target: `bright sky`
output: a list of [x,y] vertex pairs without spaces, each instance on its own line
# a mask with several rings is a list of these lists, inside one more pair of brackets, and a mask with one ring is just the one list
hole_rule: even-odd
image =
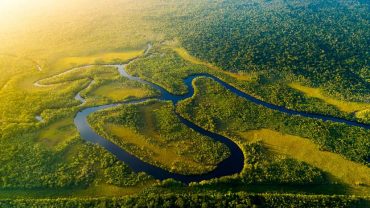
[[[39,4],[44,1],[36,0],[0,0],[0,11],[3,12],[10,12],[17,11],[29,8],[31,6],[37,4]],[[2,12],[1,15],[3,14]]]
[[3,11],[3,9],[16,6],[20,3],[22,2],[19,0],[13,0],[15,1],[9,0],[1,0],[0,3],[0,9],[2,9]]
[[[47,1],[43,0],[0,0],[0,17],[1,21],[13,21],[19,18],[24,18],[28,14],[38,8],[40,9],[44,6]],[[53,3],[53,0],[49,1]]]
[[91,5],[93,1],[95,3],[96,0],[90,0],[92,1],[86,0],[0,0],[0,18],[4,20],[4,17],[11,17],[13,18],[17,16],[20,17],[29,16],[31,12],[34,14],[36,13],[41,15],[46,12],[54,13],[54,10],[62,11],[66,9],[77,9],[75,8],[81,9],[78,5]]
[[47,18],[48,15],[58,13],[62,13],[66,9],[66,5],[78,5],[78,0],[73,1],[71,0],[63,0],[65,1],[59,0],[0,0],[0,27],[1,25],[0,32],[14,26],[21,25],[32,20],[33,17],[37,16]]

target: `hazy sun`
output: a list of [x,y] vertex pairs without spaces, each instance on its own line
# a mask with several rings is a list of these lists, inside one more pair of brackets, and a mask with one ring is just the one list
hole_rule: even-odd
[[[54,4],[55,0],[0,0],[0,23],[4,24],[11,25],[18,24],[23,18],[23,20],[28,18],[31,14],[38,14],[36,13],[42,14],[43,12],[42,10],[46,8],[46,6]],[[7,29],[5,28],[0,28],[0,30],[3,29]]]
[[0,17],[3,13],[3,12],[7,13],[18,12],[23,11],[23,12],[29,9],[34,9],[47,5],[53,4],[54,2],[54,0],[9,0],[0,0]]
[[22,3],[24,3],[27,1],[23,0],[0,0],[0,10],[8,10],[16,8],[22,5]]

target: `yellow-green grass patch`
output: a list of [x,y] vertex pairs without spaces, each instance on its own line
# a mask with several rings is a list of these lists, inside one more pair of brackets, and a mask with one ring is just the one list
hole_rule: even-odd
[[145,97],[150,95],[150,93],[148,90],[140,88],[130,87],[126,86],[121,83],[117,82],[113,82],[108,84],[100,86],[91,92],[90,92],[88,96],[104,97],[113,101],[121,101],[131,97],[140,98]]
[[77,66],[81,66],[91,64],[99,64],[118,63],[122,63],[139,56],[143,54],[145,50],[134,50],[132,51],[124,52],[120,52],[104,53],[88,56],[84,56],[68,57],[60,59],[53,64],[53,66],[59,69],[65,69]]
[[179,56],[185,60],[197,65],[202,65],[207,67],[218,72],[228,75],[241,81],[251,81],[256,77],[246,74],[238,73],[234,73],[226,71],[212,64],[201,60],[189,54],[186,49],[179,47],[173,47],[173,49]]
[[80,190],[76,191],[73,195],[75,196],[79,196],[84,197],[82,196],[97,197],[118,197],[127,195],[131,195],[139,193],[145,189],[151,186],[152,186],[155,181],[154,180],[150,181],[149,181],[142,185],[138,185],[132,186],[121,187],[113,185],[101,183],[96,185],[93,185],[85,189]]
[[[176,148],[169,146],[163,146],[151,143],[142,135],[138,134],[130,129],[122,126],[111,124],[107,124],[106,127],[107,131],[121,139],[126,143],[131,143],[140,148],[149,150],[150,152],[154,153],[150,159],[164,165],[167,169],[171,169],[172,171],[176,172],[176,163],[184,164],[189,167],[189,170],[195,170],[194,175],[200,172],[196,169],[199,169],[200,164],[193,161],[186,157],[180,155],[176,153]],[[156,139],[161,140],[160,136],[152,130],[147,131],[152,133],[149,137]],[[189,172],[190,175],[193,172]]]
[[370,109],[365,109],[367,110],[364,110],[356,112],[356,114],[355,114],[357,118],[358,118],[365,121],[370,121]]
[[4,55],[0,54],[0,74],[1,72],[0,81],[0,89],[4,82],[17,75],[27,73],[33,73],[37,72],[37,68],[35,64],[35,63],[30,60],[24,58],[8,55]]
[[53,147],[57,146],[57,145],[67,141],[77,134],[72,118],[64,118],[66,119],[59,120],[55,122],[41,130],[38,136],[37,141],[42,143],[49,147]]
[[369,186],[370,188],[370,169],[364,165],[356,163],[334,153],[320,150],[318,146],[309,140],[298,136],[290,135],[267,129],[263,129],[259,130],[256,130],[240,133],[241,137],[250,142],[258,141],[262,141],[265,145],[278,153],[286,155],[314,166],[328,173],[333,177],[333,180],[337,180],[353,187],[360,188],[358,185],[362,185],[362,187],[368,193],[370,193]]
[[46,85],[58,84],[59,83],[67,82],[90,78],[91,79],[115,79],[119,77],[120,77],[119,73],[115,67],[101,66],[90,66],[92,67],[88,67],[76,68],[72,70],[69,70],[59,74],[43,79],[39,81],[39,84]]
[[363,110],[370,109],[370,104],[365,103],[353,102],[346,101],[340,100],[324,95],[324,94],[320,88],[315,88],[299,85],[301,84],[295,83],[291,83],[288,85],[292,88],[302,92],[307,96],[310,97],[317,98],[331,105],[335,106],[340,110],[344,112],[351,113]]

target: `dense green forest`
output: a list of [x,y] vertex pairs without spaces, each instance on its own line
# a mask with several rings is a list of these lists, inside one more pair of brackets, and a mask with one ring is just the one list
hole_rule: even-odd
[[259,0],[247,1],[230,0],[219,3],[210,4],[209,8],[201,11],[197,10],[179,18],[179,22],[173,21],[173,25],[181,23],[177,34],[185,47],[198,57],[205,59],[220,66],[226,70],[237,71],[249,70],[266,71],[268,78],[272,79],[292,73],[298,77],[303,77],[308,85],[324,87],[327,93],[342,98],[353,100],[360,100],[369,102],[369,83],[365,81],[369,74],[369,17],[369,4],[364,1],[286,1],[282,0],[274,1],[263,1]]
[[298,195],[285,195],[267,194],[259,195],[240,192],[241,193],[229,193],[225,194],[217,193],[189,194],[162,194],[164,195],[151,194],[141,195],[136,197],[116,198],[82,199],[54,199],[32,200],[23,199],[11,201],[12,200],[0,200],[0,205],[2,206],[11,208],[16,207],[63,207],[67,208],[94,207],[164,207],[172,208],[176,207],[180,208],[191,207],[218,207],[222,208],[227,207],[290,207],[330,207],[334,208],[345,207],[366,207],[368,204],[363,200],[355,197],[333,196],[314,195],[310,196]]
[[[303,110],[338,115],[329,107],[325,107],[317,101],[308,103],[302,107],[305,102],[302,94],[292,91],[286,84],[293,81],[299,82],[305,85],[323,89],[326,95],[343,100],[369,103],[370,86],[369,79],[369,34],[369,3],[364,1],[264,1],[260,0],[246,1],[234,1],[230,0],[217,3],[210,3],[205,10],[186,10],[181,13],[170,16],[169,28],[174,28],[174,36],[178,38],[185,48],[190,50],[191,54],[215,64],[226,70],[237,72],[256,72],[260,75],[257,83],[245,87],[248,91],[259,95],[265,100],[273,103]],[[288,96],[278,96],[283,94]]]
[[[176,95],[184,95],[189,91],[183,79],[195,74],[209,74],[258,99],[293,110],[341,118],[367,125],[370,121],[370,2],[362,0],[167,0],[139,0],[92,1],[2,0],[0,6],[0,207],[369,207],[370,183],[370,129],[340,123],[288,114],[259,105],[239,97],[210,78],[199,77],[192,81],[195,92],[193,96],[176,104],[158,99],[160,92],[148,84],[123,76],[118,66],[125,68],[128,74],[153,83]],[[188,127],[181,121],[180,116],[202,128],[225,137],[242,150],[244,165],[240,173],[198,182],[184,183],[170,179],[161,181],[144,172],[136,172],[102,146],[85,141],[76,127],[75,118],[79,112],[94,106],[138,100],[147,100],[136,104],[124,104],[94,113],[88,117],[88,122],[95,132],[143,161],[171,172],[188,176],[209,173],[233,154],[226,145]]]

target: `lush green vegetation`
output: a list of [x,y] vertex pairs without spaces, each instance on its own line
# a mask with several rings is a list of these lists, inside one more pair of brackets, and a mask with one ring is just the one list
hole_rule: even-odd
[[229,155],[227,147],[219,142],[215,142],[211,139],[193,131],[182,124],[175,114],[172,104],[155,101],[149,101],[142,104],[134,105],[124,105],[111,110],[107,110],[93,114],[89,119],[89,123],[93,126],[98,133],[111,140],[128,151],[151,163],[177,173],[188,174],[198,174],[210,171],[215,168],[215,166]]
[[172,41],[165,41],[167,42],[157,45],[152,50],[151,55],[143,59],[134,62],[127,67],[127,71],[131,74],[157,84],[174,94],[183,94],[187,92],[185,84],[183,83],[183,79],[192,74],[207,73],[214,75],[227,82],[234,83],[252,82],[256,79],[255,74],[238,74],[225,71],[210,64],[197,59],[191,56],[182,48],[178,48],[177,43]]
[[[52,151],[46,148],[33,143],[25,136],[17,140],[13,139],[2,139],[0,144],[3,149],[1,161],[1,167],[0,171],[2,176],[0,185],[2,189],[27,188],[36,188],[77,187],[88,187],[92,182],[106,183],[121,186],[133,186],[151,178],[144,174],[134,174],[130,169],[104,150],[97,146],[84,144],[80,141],[75,139],[56,151]],[[7,162],[11,159],[12,163]]]
[[369,130],[357,127],[352,127],[342,124],[329,122],[324,122],[320,120],[306,118],[298,116],[292,116],[259,106],[240,98],[228,91],[218,84],[209,79],[199,78],[195,83],[197,87],[196,94],[192,99],[189,99],[181,103],[178,109],[185,117],[190,119],[199,125],[206,127],[211,130],[217,130],[223,132],[238,132],[263,128],[268,128],[282,132],[300,136],[312,139],[324,149],[341,154],[352,160],[365,163],[369,155],[370,142],[369,139]]
[[[128,1],[118,1],[108,6],[103,2],[89,2],[81,0],[63,4],[63,12],[53,5],[45,1],[39,8],[25,2],[24,8],[28,11],[16,11],[12,13],[21,16],[17,21],[12,22],[12,18],[3,18],[7,11],[1,12],[0,28],[8,28],[0,32],[1,45],[0,68],[0,145],[2,150],[0,154],[0,195],[19,196],[24,192],[35,197],[39,197],[50,192],[54,195],[78,196],[81,191],[86,196],[94,196],[98,193],[116,193],[121,195],[127,192],[135,193],[153,183],[149,176],[142,173],[134,173],[124,164],[98,146],[87,144],[81,140],[72,121],[75,114],[82,107],[80,102],[74,99],[75,95],[82,90],[81,95],[89,100],[87,104],[108,103],[138,97],[154,96],[154,92],[146,86],[120,77],[116,69],[112,67],[91,67],[66,73],[62,76],[55,75],[77,65],[123,62],[141,54],[148,41],[153,41],[162,34],[150,32],[147,21],[140,20],[142,16],[141,9],[137,10],[135,4],[128,4]],[[100,88],[114,84],[117,92],[102,97]],[[34,117],[41,114],[44,122],[38,122]],[[48,84],[49,86],[35,86],[34,83],[41,79],[40,84]],[[84,91],[91,81],[95,80],[94,84]],[[124,95],[117,89],[128,90]],[[122,8],[125,12],[119,11],[115,8]],[[95,15],[89,15],[93,10]],[[77,25],[75,19],[80,20]]]
[[141,195],[136,197],[112,198],[80,199],[76,198],[70,199],[51,199],[31,200],[27,199],[9,200],[1,200],[0,205],[6,207],[61,207],[65,208],[94,207],[165,207],[171,208],[200,207],[218,207],[222,208],[227,207],[285,207],[330,207],[334,208],[345,207],[366,207],[368,202],[360,198],[345,196],[332,196],[314,195],[310,196],[300,195],[254,194],[250,194],[243,192],[222,194],[222,193],[211,193],[195,194],[151,194]]
[[[318,146],[309,140],[301,137],[285,134],[267,129],[262,129],[260,130],[254,130],[240,133],[240,136],[248,142],[261,142],[269,149],[274,152],[292,157],[300,161],[303,161],[324,171],[332,176],[332,180],[338,180],[348,184],[365,185],[370,183],[370,169],[363,165],[347,160],[339,155],[329,152],[320,150]],[[356,172],[356,174],[352,173]]]
[[[131,90],[142,90],[145,94],[128,93],[121,100],[152,95],[154,92],[146,86],[130,82],[118,76],[117,68],[95,67],[87,73],[83,70],[79,73],[80,77],[73,79],[67,77],[50,78],[49,80],[55,79],[55,82],[45,83],[51,85],[38,87],[33,85],[36,80],[36,76],[29,76],[28,73],[34,73],[35,69],[31,67],[27,70],[22,70],[19,76],[15,76],[0,93],[3,98],[1,105],[2,109],[1,120],[0,145],[1,149],[0,172],[1,177],[0,186],[0,194],[9,192],[22,193],[17,190],[24,190],[31,193],[38,189],[47,190],[55,194],[59,191],[63,195],[65,189],[72,190],[68,193],[94,195],[95,192],[105,191],[107,193],[119,191],[120,195],[127,193],[134,193],[153,183],[151,177],[143,173],[133,173],[129,167],[118,160],[99,146],[88,144],[81,140],[72,121],[75,114],[81,107],[79,102],[74,100],[74,95],[88,85],[86,77],[96,79],[95,87],[99,88],[103,83],[116,82],[124,91],[125,87]],[[40,112],[44,122],[37,122],[35,118]],[[81,189],[86,189],[86,191],[72,191]],[[33,195],[37,198],[41,195]]]
[[[189,129],[178,120],[175,111],[203,128],[226,136],[238,144],[244,152],[245,166],[240,174],[187,185],[171,180],[156,181],[145,173],[135,173],[126,165],[98,145],[89,144],[81,139],[73,122],[76,113],[86,107],[155,96],[159,94],[147,85],[121,77],[115,67],[98,65],[123,63],[141,56],[127,67],[129,73],[155,83],[175,94],[182,94],[188,92],[182,79],[194,73],[209,73],[242,90],[265,101],[292,109],[330,115],[370,123],[369,23],[370,17],[369,2],[361,0],[290,0],[232,0],[218,1],[180,0],[173,1],[153,0],[135,1],[131,0],[97,1],[80,0],[59,2],[42,0],[22,1],[22,6],[16,6],[17,0],[2,0],[0,6],[0,100],[0,207],[118,207],[140,207],[144,206],[185,207],[368,207],[369,186],[370,130],[295,116],[291,116],[259,106],[237,97],[209,79],[200,78],[195,81],[196,95],[176,106],[166,102],[154,100],[135,105],[124,105],[94,114],[88,119],[98,133],[146,161],[171,171],[186,174],[209,172],[230,154],[225,146]],[[145,57],[142,52],[150,41],[155,47]],[[83,104],[75,98],[77,92],[87,101]],[[39,122],[35,116],[42,116]]]
[[[138,52],[131,52],[112,53],[108,55],[85,58],[63,58],[63,65],[58,62],[55,66],[55,71],[49,70],[45,64],[40,69],[34,61],[22,56],[1,56],[1,76],[0,129],[1,163],[0,173],[1,175],[0,192],[13,192],[18,194],[17,190],[25,190],[31,192],[38,189],[49,190],[54,190],[58,189],[63,193],[65,189],[78,189],[95,190],[89,194],[92,195],[100,190],[108,190],[107,186],[117,189],[124,189],[119,193],[124,193],[126,189],[139,191],[141,186],[152,183],[150,176],[140,173],[134,173],[124,164],[100,147],[83,142],[80,138],[72,121],[75,114],[81,107],[80,102],[74,99],[75,95],[83,89],[83,97],[91,98],[90,104],[116,101],[140,97],[152,96],[156,93],[144,85],[121,78],[116,68],[96,66],[78,69],[54,76],[60,70],[65,70],[75,65],[95,64],[105,62],[113,63],[122,62],[142,53],[145,44]],[[124,95],[105,98],[101,98],[88,94],[89,90],[93,90],[112,83],[116,84],[121,90],[130,89]],[[42,114],[43,122],[37,122],[34,116]],[[84,91],[91,81],[94,80],[94,84]]]
[[193,73],[206,72],[207,68],[206,67],[194,65],[185,61],[172,50],[168,48],[158,46],[153,49],[152,53],[150,56],[139,61],[135,61],[127,67],[127,71],[132,75],[141,77],[146,80],[150,81],[159,85],[166,89],[170,92],[176,94],[183,94],[187,92],[186,86],[184,84],[182,79]]
[[200,60],[199,59],[191,55],[183,48],[176,47],[172,49],[182,58],[187,61],[192,63],[196,65],[201,65],[205,66],[210,69],[214,70],[214,71],[222,74],[226,74],[237,79],[237,80],[246,81],[251,81],[256,78],[252,76],[254,75],[250,75],[239,73],[234,73],[227,71],[225,71],[207,62]]
[[173,34],[190,53],[223,69],[238,73],[258,73],[260,78],[255,85],[243,87],[248,91],[261,96],[264,100],[293,108],[322,113],[338,115],[333,108],[323,104],[317,107],[318,102],[311,99],[309,103],[302,95],[285,86],[292,81],[299,82],[306,86],[315,87],[320,87],[326,94],[339,100],[369,103],[370,85],[366,80],[369,75],[369,55],[368,38],[370,33],[369,26],[369,4],[365,1],[344,1],[340,0],[328,1],[321,0],[317,1],[285,1],[281,0],[271,1],[258,0],[248,1],[231,1],[208,3],[206,9],[182,10],[170,16],[169,28],[174,28]]
[[[358,115],[354,116],[353,111],[363,110],[368,108],[368,104],[357,102],[347,102],[330,98],[324,97],[326,100],[317,98],[317,96],[306,96],[292,89],[285,79],[277,79],[272,82],[268,82],[264,81],[269,74],[250,72],[243,72],[235,73],[222,71],[221,69],[211,64],[197,59],[189,55],[184,49],[176,47],[176,43],[171,42],[167,42],[162,46],[160,45],[155,48],[150,56],[144,59],[135,62],[128,66],[129,73],[155,83],[163,87],[172,93],[178,94],[182,94],[187,91],[182,79],[192,74],[201,73],[205,72],[216,76],[225,81],[230,83],[240,89],[263,99],[267,97],[269,102],[295,109],[311,112],[326,114],[331,114],[340,117],[351,119],[359,118],[366,122],[368,121],[366,115]],[[281,94],[285,95],[283,98]]]
[[[366,184],[369,184],[369,171],[368,164],[366,160],[369,156],[369,131],[361,128],[351,127],[340,124],[336,124],[304,118],[298,116],[290,117],[285,114],[266,109],[240,98],[229,92],[212,80],[204,78],[200,78],[195,81],[196,89],[196,95],[189,99],[180,103],[177,109],[183,116],[191,120],[201,126],[211,130],[216,131],[229,137],[242,144],[248,145],[243,147],[246,155],[246,166],[240,178],[229,179],[225,179],[226,183],[236,182],[269,183],[297,183],[301,180],[305,182],[318,183],[337,183],[338,180],[343,183],[353,187],[354,192],[359,193],[370,193]],[[311,139],[314,143],[318,144],[321,150],[331,151],[343,155],[352,160],[367,164],[367,166],[359,166],[334,154],[320,153],[319,159],[313,160],[313,147],[308,145],[298,147],[303,149],[299,152],[306,152],[309,154],[298,157],[294,154],[288,154],[288,158],[278,158],[275,162],[269,154],[274,152],[264,150],[261,145],[251,144],[240,141],[241,137],[252,139],[251,137],[239,133],[262,128],[267,128],[287,134],[298,135],[302,137]],[[328,156],[332,158],[333,164],[327,164],[320,162],[323,158],[328,159]],[[358,174],[352,175],[353,172],[345,173],[342,169],[350,168],[352,170],[356,169]],[[271,140],[278,138],[273,133],[267,136]],[[329,176],[318,172],[318,168],[329,173]],[[288,143],[279,143],[281,147],[287,147]],[[295,162],[292,159],[297,159],[306,163]],[[276,146],[270,142],[266,146],[270,148],[269,144]],[[256,137],[257,141],[264,138]],[[293,161],[294,165],[288,164]],[[287,152],[280,152],[285,155]],[[363,157],[359,157],[362,152]],[[257,172],[257,175],[252,174]]]

